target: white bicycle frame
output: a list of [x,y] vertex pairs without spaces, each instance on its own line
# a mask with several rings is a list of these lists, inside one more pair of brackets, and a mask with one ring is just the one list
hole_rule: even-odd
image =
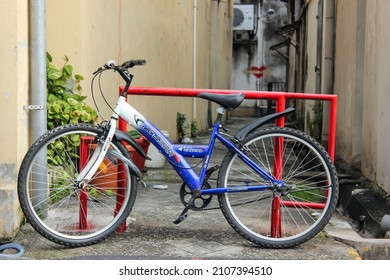
[[83,169],[79,174],[77,178],[78,183],[79,181],[81,186],[86,185],[89,183],[102,162],[108,151],[108,148],[114,136],[117,127],[117,123],[118,117],[122,118],[128,123],[134,127],[138,127],[137,126],[134,116],[139,116],[139,118],[143,118],[143,116],[129,104],[126,101],[125,97],[120,96],[110,120],[109,129],[107,136],[104,140],[104,142],[98,143],[96,148],[91,158]]

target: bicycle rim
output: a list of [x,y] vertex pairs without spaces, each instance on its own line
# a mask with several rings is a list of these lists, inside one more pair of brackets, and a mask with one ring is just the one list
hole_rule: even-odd
[[248,137],[244,142],[248,157],[275,179],[283,180],[284,187],[273,186],[250,168],[234,153],[228,154],[223,161],[219,178],[219,185],[231,188],[237,188],[254,185],[264,185],[270,187],[266,191],[227,193],[219,196],[221,207],[226,219],[236,231],[249,240],[263,247],[280,248],[292,247],[308,240],[320,232],[329,220],[334,211],[337,200],[338,188],[336,171],[329,157],[322,147],[313,139],[298,131],[285,128],[270,128],[258,132]]
[[[97,137],[101,131],[97,127],[82,125],[68,125],[49,132],[35,143],[27,154],[22,164],[19,177],[19,197],[21,205],[27,219],[34,228],[45,237],[55,242],[69,246],[80,246],[96,243],[107,237],[117,229],[126,218],[129,213],[134,202],[135,194],[135,177],[122,162],[111,154],[107,154],[99,168],[88,185],[81,187],[77,184],[76,179],[79,173],[89,160],[97,144]],[[119,142],[111,142],[109,149],[116,150],[123,154],[127,152]]]

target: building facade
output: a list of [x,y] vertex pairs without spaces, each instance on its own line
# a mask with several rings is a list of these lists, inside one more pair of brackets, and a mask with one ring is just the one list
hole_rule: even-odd
[[[388,144],[390,115],[386,106],[390,103],[388,71],[390,64],[390,58],[388,51],[390,44],[387,27],[390,21],[386,14],[390,7],[390,2],[385,0],[291,0],[289,3],[290,25],[285,28],[286,34],[294,45],[289,45],[289,71],[288,90],[296,92],[331,93],[338,95],[337,137],[336,142],[336,156],[342,159],[352,166],[360,170],[364,176],[390,194],[390,148]],[[304,118],[304,129],[316,135],[321,141],[326,142],[327,132],[324,123],[327,119],[326,105],[310,102],[298,105]],[[321,121],[316,123],[316,110],[320,106]]]

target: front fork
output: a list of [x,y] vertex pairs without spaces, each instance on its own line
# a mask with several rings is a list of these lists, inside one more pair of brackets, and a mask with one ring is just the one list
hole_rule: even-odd
[[108,132],[103,134],[102,138],[98,140],[97,146],[92,155],[85,166],[80,172],[76,180],[81,188],[89,183],[102,162],[107,153],[110,144],[114,136],[116,128],[116,118],[111,118],[109,125]]

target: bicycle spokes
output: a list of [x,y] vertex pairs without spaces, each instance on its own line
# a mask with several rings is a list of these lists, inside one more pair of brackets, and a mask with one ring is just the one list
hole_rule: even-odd
[[246,140],[245,144],[247,156],[270,175],[277,182],[282,181],[282,185],[266,180],[243,162],[236,154],[232,153],[225,157],[223,165],[223,174],[221,174],[219,184],[229,188],[239,188],[243,186],[260,184],[269,186],[266,190],[257,192],[241,192],[224,194],[220,196],[220,203],[226,218],[239,233],[263,246],[288,247],[294,244],[303,242],[318,233],[325,225],[334,209],[337,195],[337,181],[333,166],[323,150],[316,142],[299,132],[289,129],[271,128],[254,134]]

